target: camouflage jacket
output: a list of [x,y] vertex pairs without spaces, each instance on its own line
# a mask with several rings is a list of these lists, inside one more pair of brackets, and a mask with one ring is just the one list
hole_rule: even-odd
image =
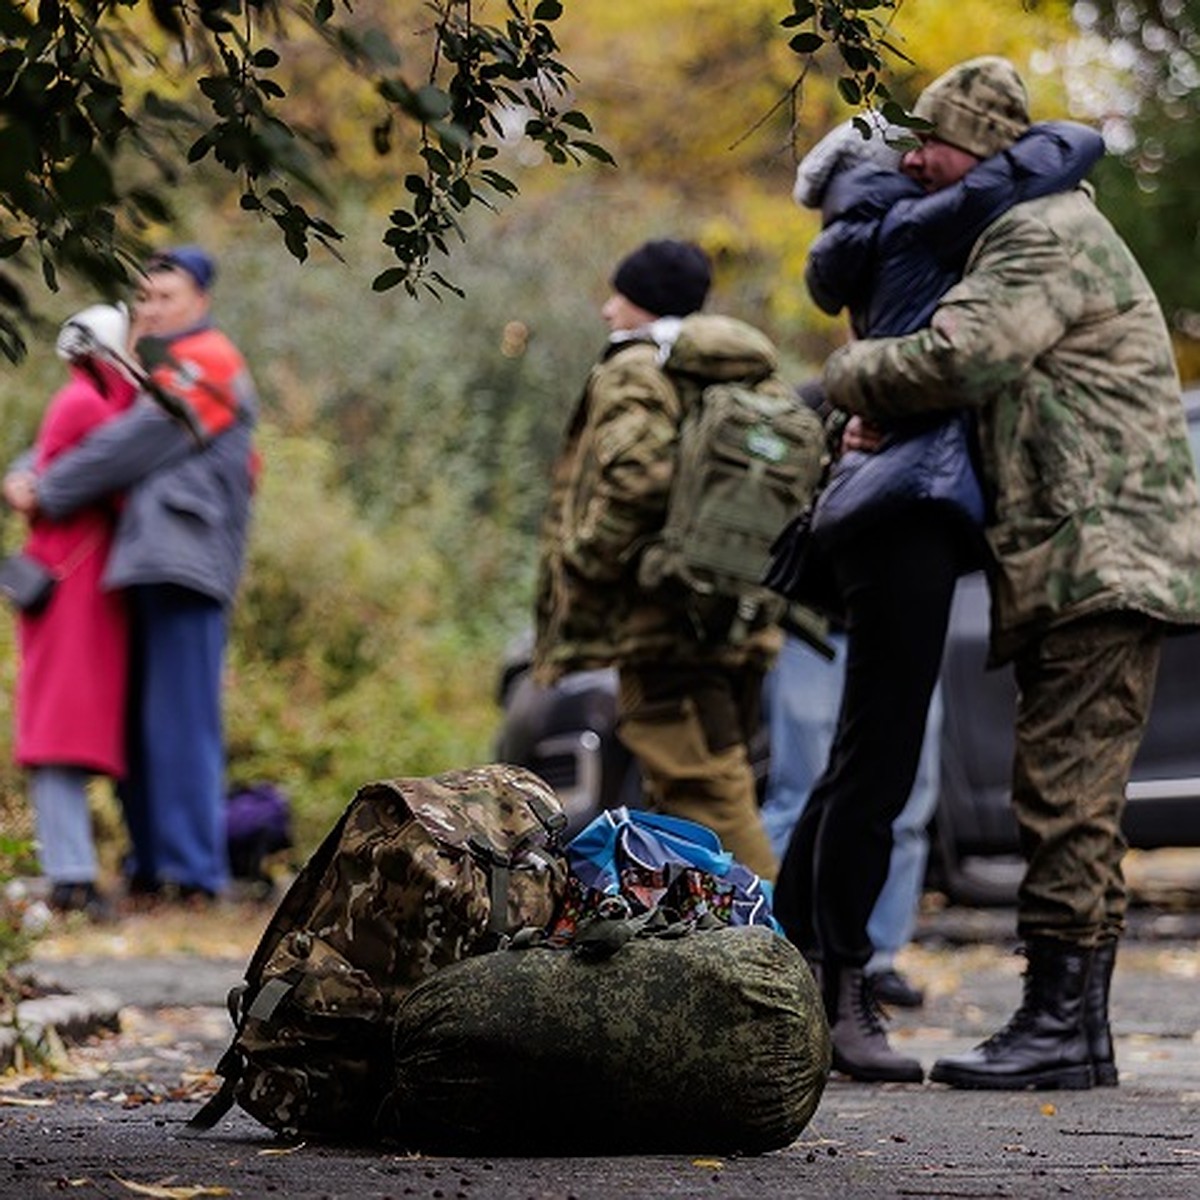
[[767,664],[780,639],[775,627],[754,635],[736,647],[720,642],[702,642],[694,635],[680,599],[667,591],[646,591],[637,582],[638,557],[651,536],[663,526],[676,463],[679,430],[684,402],[675,386],[658,364],[658,346],[638,340],[613,344],[593,368],[570,421],[551,476],[551,491],[541,531],[536,606],[535,675],[546,683],[570,671],[630,662],[716,663],[735,666],[751,661]]
[[1099,611],[1133,610],[1179,625],[1200,623],[1200,502],[1170,340],[1158,302],[1136,261],[1083,189],[1018,204],[986,230],[976,245],[963,280],[944,296],[928,328],[908,336],[859,342],[840,349],[828,361],[823,378],[832,403],[879,419],[966,405],[976,409],[983,473],[991,494],[988,539],[993,553],[992,658],[1003,662],[1027,639],[1049,626]]

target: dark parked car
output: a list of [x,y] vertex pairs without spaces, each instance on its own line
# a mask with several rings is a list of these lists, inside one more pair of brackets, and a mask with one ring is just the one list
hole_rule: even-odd
[[[1016,692],[1011,669],[985,670],[989,612],[986,581],[978,574],[961,579],[954,603],[942,672],[944,716],[941,734],[941,787],[932,830],[931,877],[951,899],[967,903],[1009,902],[1019,874],[1017,827],[1008,802]],[[514,646],[501,676],[501,699],[506,713],[497,744],[498,757],[530,766],[558,791],[576,830],[601,808],[638,800],[637,768],[615,735],[615,672],[589,671],[567,676],[551,689],[537,687],[528,676],[528,640]],[[1131,847],[1200,846],[1200,631],[1175,635],[1167,639],[1149,726],[1129,786],[1124,828]],[[1194,454],[1200,461],[1200,388],[1184,393]],[[757,775],[764,778],[768,753],[764,735],[754,754]]]

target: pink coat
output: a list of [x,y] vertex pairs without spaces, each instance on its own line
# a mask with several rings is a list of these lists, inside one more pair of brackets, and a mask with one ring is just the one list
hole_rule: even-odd
[[[20,765],[75,765],[119,779],[125,771],[124,731],[128,673],[128,619],[123,594],[103,591],[100,581],[113,537],[115,506],[110,502],[86,507],[59,521],[36,518],[24,550],[46,565],[63,573],[47,609],[35,616],[18,616],[18,642],[21,660],[17,684],[15,758]],[[108,368],[99,368],[104,387],[85,369],[73,365],[70,380],[50,401],[34,446],[38,469],[132,404],[134,387]]]

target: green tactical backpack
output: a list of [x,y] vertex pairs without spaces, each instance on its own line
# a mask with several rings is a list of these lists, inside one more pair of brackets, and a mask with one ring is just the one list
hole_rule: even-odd
[[787,522],[811,504],[826,462],[825,434],[821,421],[777,375],[778,355],[772,342],[756,328],[730,317],[699,314],[685,318],[663,366],[677,387],[683,404],[677,464],[663,529],[644,549],[639,564],[639,583],[648,590],[663,587],[683,592],[685,606],[699,636],[731,642],[781,617],[787,601],[762,586],[772,543]]
[[520,927],[542,928],[552,921],[565,888],[567,867],[556,840],[566,820],[554,793],[537,775],[517,766],[491,765],[425,778],[396,779],[364,785],[283,897],[248,965],[244,983],[229,994],[236,1035],[217,1067],[223,1086],[189,1122],[193,1128],[210,1129],[235,1103],[276,1132],[346,1141],[377,1138],[376,1120],[392,1086],[390,1064],[391,1022],[402,998],[426,977],[466,957],[498,948]]

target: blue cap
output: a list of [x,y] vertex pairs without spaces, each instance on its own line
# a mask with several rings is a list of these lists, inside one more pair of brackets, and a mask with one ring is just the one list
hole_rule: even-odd
[[212,256],[198,245],[184,245],[165,250],[153,255],[147,264],[147,269],[152,270],[166,266],[178,268],[191,276],[202,291],[208,291],[216,274],[216,263]]

